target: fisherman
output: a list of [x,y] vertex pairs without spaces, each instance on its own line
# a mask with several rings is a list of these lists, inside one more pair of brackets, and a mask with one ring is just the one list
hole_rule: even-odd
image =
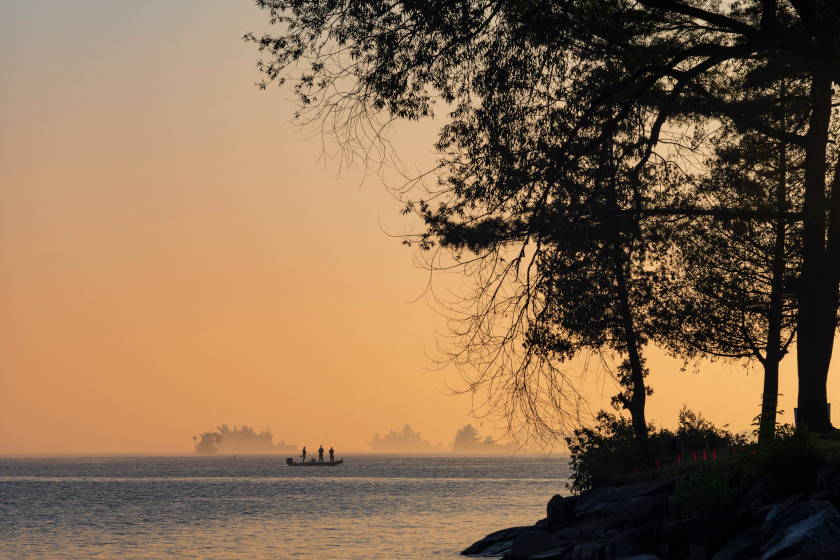
[[334,449],[332,447],[329,449],[329,453],[330,463],[335,462],[334,457]]
[[324,450],[322,445],[320,446],[319,447],[318,453],[319,455],[319,462],[323,463]]
[[302,450],[302,455],[301,453],[302,461],[302,462],[306,463],[306,447],[304,446]]

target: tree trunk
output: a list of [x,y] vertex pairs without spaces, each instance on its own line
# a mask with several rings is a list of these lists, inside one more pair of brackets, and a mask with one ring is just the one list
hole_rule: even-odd
[[[785,267],[786,223],[784,217],[777,217],[774,226],[774,244],[771,267],[771,285],[768,318],[768,329],[763,363],[764,369],[764,378],[759,433],[759,443],[769,442],[775,437],[776,418],[778,403],[779,365],[782,358],[781,333],[783,314],[783,295]],[[779,152],[779,176],[776,184],[775,197],[775,209],[781,215],[786,210],[787,164],[786,144],[780,141]],[[782,110],[782,129],[785,129],[784,110]],[[783,104],[784,84],[780,96],[780,104]]]
[[620,257],[621,249],[615,248],[615,272],[620,311],[626,349],[631,372],[631,379],[630,398],[625,401],[625,408],[630,412],[632,425],[636,439],[644,447],[648,439],[648,429],[645,417],[645,408],[647,389],[644,383],[644,368],[639,347],[639,341],[634,324],[627,284],[624,264]]
[[836,233],[838,205],[837,178],[832,182],[830,244],[826,247],[826,196],[827,145],[832,93],[830,81],[820,76],[812,78],[811,95],[812,110],[805,142],[805,189],[803,207],[803,262],[799,292],[797,344],[797,359],[799,383],[798,410],[800,423],[815,431],[827,431],[832,429],[828,415],[826,385],[837,322],[838,289],[837,280],[837,245],[840,241]]

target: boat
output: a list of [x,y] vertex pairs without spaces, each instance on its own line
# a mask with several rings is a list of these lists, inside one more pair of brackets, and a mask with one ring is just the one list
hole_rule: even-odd
[[329,461],[319,462],[315,459],[305,462],[297,462],[292,458],[287,458],[286,462],[288,466],[335,466],[339,465],[343,463],[343,459],[336,461]]

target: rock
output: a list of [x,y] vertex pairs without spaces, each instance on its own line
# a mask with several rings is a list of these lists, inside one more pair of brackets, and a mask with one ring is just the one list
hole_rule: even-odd
[[462,555],[478,555],[482,554],[489,555],[500,556],[508,550],[513,540],[522,533],[533,528],[529,527],[514,527],[492,533],[471,545],[461,552]]
[[596,541],[594,542],[589,542],[581,543],[575,546],[572,552],[572,560],[605,560],[605,543],[600,541]]
[[527,530],[518,535],[513,541],[510,548],[510,556],[511,560],[526,560],[533,555],[548,551],[556,548],[557,544],[552,536],[546,532],[535,530]]
[[625,502],[638,497],[664,494],[670,492],[674,487],[676,479],[666,478],[635,483],[622,486],[602,486],[581,494],[575,507],[575,511],[578,515],[589,513],[595,508],[604,509],[614,508],[617,503]]
[[547,528],[554,528],[571,523],[575,518],[575,513],[574,509],[577,502],[577,496],[565,498],[558,494],[551,498],[547,505],[547,511],[546,524]]
[[762,530],[761,526],[754,526],[738,534],[731,539],[722,547],[717,551],[712,560],[749,560],[757,557],[760,552],[762,541]]
[[616,535],[606,546],[605,553],[607,560],[614,560],[619,558],[651,552],[651,535],[652,531],[650,526],[643,526],[630,529]]
[[477,555],[487,557],[494,557],[501,556],[505,557],[509,553],[512,541],[498,541],[500,542],[493,543],[488,546]]
[[840,557],[840,544],[835,544],[835,545],[815,551],[803,553],[787,558],[786,560],[835,560]]
[[816,551],[830,546],[840,541],[840,516],[837,511],[830,503],[808,500],[785,509],[773,508],[765,520],[763,530],[768,539],[763,548],[761,560],[771,560],[788,557],[794,554]]
[[644,521],[661,505],[664,507],[665,501],[664,497],[653,495],[647,495],[643,496],[636,496],[621,500],[604,502],[593,507],[587,511],[587,515],[595,515],[603,517],[610,516],[615,517],[617,522],[626,522],[631,520]]
[[681,559],[689,557],[689,530],[690,524],[684,520],[669,519],[661,523],[658,528],[659,536],[659,546],[658,553],[660,557],[669,559],[676,558]]
[[773,509],[773,505],[766,505],[761,508],[757,509],[753,514],[753,525],[762,525],[768,514]]
[[767,538],[771,538],[781,531],[803,520],[826,510],[832,510],[836,515],[836,511],[830,503],[808,500],[797,503],[785,503],[779,504],[771,508],[764,519],[763,526],[764,533]]
[[709,558],[728,541],[737,534],[739,528],[737,512],[733,507],[713,512],[688,520],[689,530],[689,557],[694,558]]
[[826,501],[831,502],[834,497],[832,493],[822,490],[818,491],[815,491],[810,494],[807,499],[813,501]]
[[740,498],[737,503],[738,509],[745,510],[757,510],[771,502],[772,498],[770,491],[762,481],[758,480],[750,484],[746,492]]
[[554,549],[530,556],[528,560],[565,560],[566,556],[565,553],[565,549],[559,548]]
[[756,480],[746,480],[737,505],[688,519],[674,515],[678,509],[667,505],[673,501],[674,478],[646,481],[614,487],[601,487],[573,497],[553,496],[546,506],[547,517],[530,527],[517,527],[495,532],[463,551],[465,555],[500,556],[512,560],[697,560],[792,560],[823,560],[840,558],[840,516],[832,503],[840,502],[840,468],[820,470],[809,500],[805,494],[790,495],[774,501],[765,484]]
[[814,484],[813,491],[822,491],[827,492],[836,496],[840,496],[840,466],[823,466],[818,471]]

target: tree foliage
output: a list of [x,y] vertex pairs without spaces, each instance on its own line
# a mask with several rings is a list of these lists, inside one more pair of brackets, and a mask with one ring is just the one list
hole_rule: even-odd
[[698,413],[691,411],[684,405],[679,413],[677,430],[658,429],[652,424],[648,426],[647,448],[642,448],[630,422],[625,418],[603,411],[598,412],[596,426],[578,428],[566,440],[570,453],[571,482],[568,487],[573,491],[579,492],[604,483],[609,480],[634,471],[651,467],[651,456],[662,460],[697,451],[718,449],[746,444],[745,438],[729,431],[724,427],[718,428]]
[[[711,207],[745,208],[775,216],[766,220],[756,220],[736,215],[722,220],[707,216],[676,222],[669,232],[673,247],[669,256],[659,263],[670,278],[659,318],[665,322],[660,342],[676,354],[689,358],[700,356],[716,359],[750,359],[760,363],[764,371],[764,386],[762,407],[762,439],[774,437],[776,418],[779,363],[787,353],[796,331],[797,283],[801,270],[802,226],[794,217],[802,210],[804,153],[800,146],[759,133],[742,133],[730,122],[723,122],[714,133],[713,152],[706,163],[709,173],[695,184],[696,196]],[[807,123],[807,111],[803,100],[807,98],[808,80],[792,70],[783,79],[769,72],[766,64],[742,64],[744,109],[770,126],[796,136],[801,135]],[[786,61],[776,59],[771,64],[782,65]]]
[[422,438],[421,434],[413,429],[410,425],[406,424],[398,433],[393,428],[390,432],[383,435],[375,434],[371,441],[367,442],[370,446],[373,452],[395,452],[399,453],[414,452],[424,452],[439,451],[440,447],[432,444],[428,441]]
[[[449,254],[474,283],[474,294],[453,309],[457,322],[453,360],[468,367],[468,388],[487,392],[487,404],[514,424],[518,418],[551,437],[579,421],[581,397],[563,362],[589,350],[614,355],[624,369],[618,403],[630,411],[637,438],[646,435],[643,347],[651,340],[668,339],[655,320],[671,275],[656,265],[674,252],[667,232],[675,219],[729,219],[760,233],[763,224],[782,218],[801,221],[801,267],[796,278],[801,415],[813,428],[826,428],[825,383],[837,317],[837,290],[840,277],[840,175],[836,175],[836,153],[828,149],[832,119],[836,119],[831,82],[840,82],[840,6],[826,0],[685,0],[529,0],[518,2],[467,0],[362,1],[258,0],[281,32],[249,37],[268,58],[260,64],[268,82],[290,80],[301,106],[301,116],[337,137],[352,152],[382,149],[382,127],[393,119],[419,119],[445,112],[437,148],[442,153],[437,185],[409,192],[406,210],[420,215],[426,229],[414,239],[435,266],[449,266],[436,258]],[[742,154],[754,133],[802,151],[802,211],[782,215],[778,206],[755,204],[731,194],[731,186],[714,180],[736,157],[721,150],[709,159],[720,136],[709,132],[724,123]],[[783,78],[808,87],[784,108],[793,116],[783,127],[747,94],[770,89]],[[723,249],[727,238],[708,237],[703,250]],[[703,187],[715,196],[703,198]]]

